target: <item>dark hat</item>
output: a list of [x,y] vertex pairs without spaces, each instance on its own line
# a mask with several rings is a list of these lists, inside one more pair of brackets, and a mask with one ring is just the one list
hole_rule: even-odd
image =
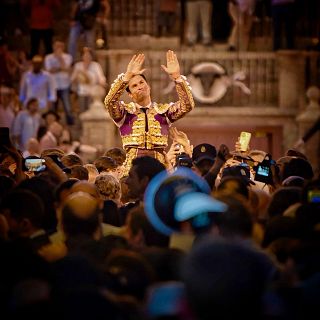
[[249,166],[243,165],[237,165],[233,166],[224,168],[222,172],[222,175],[221,182],[224,178],[232,176],[233,177],[239,177],[243,179],[247,184],[251,184],[255,185],[255,182],[250,179],[250,171]]
[[212,145],[207,143],[203,143],[198,145],[193,149],[192,157],[193,161],[197,164],[198,163],[202,160],[206,159],[214,161],[216,157],[217,151],[216,153],[216,148]]

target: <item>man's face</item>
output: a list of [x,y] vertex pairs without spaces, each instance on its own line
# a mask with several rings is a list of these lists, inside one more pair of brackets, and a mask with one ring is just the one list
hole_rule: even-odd
[[202,176],[203,176],[210,170],[214,163],[214,161],[210,159],[204,159],[200,161],[196,164],[196,166],[200,171]]
[[38,72],[39,74],[42,68],[42,62],[38,61],[34,62],[32,62],[33,68],[33,72],[37,74]]
[[4,107],[8,106],[12,99],[12,95],[7,93],[0,93],[0,104],[4,106]]
[[144,189],[141,183],[141,181],[136,171],[136,166],[132,166],[130,170],[127,178],[125,181],[125,182],[128,187],[128,195],[131,197],[129,198],[137,199],[141,197],[144,192]]
[[129,82],[128,86],[130,91],[129,95],[132,99],[133,101],[138,103],[146,98],[150,96],[150,88],[149,86],[143,77],[139,75],[135,75]]
[[53,48],[55,53],[58,54],[59,54],[63,53],[64,49],[64,43],[59,41],[56,41],[54,44],[54,48]]
[[38,101],[33,101],[35,102],[30,103],[28,108],[30,113],[30,114],[34,114],[37,113],[38,109],[39,109],[39,105]]

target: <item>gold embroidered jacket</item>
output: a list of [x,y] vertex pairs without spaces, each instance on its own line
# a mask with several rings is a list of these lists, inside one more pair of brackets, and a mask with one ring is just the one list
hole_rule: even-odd
[[194,108],[194,102],[190,88],[183,75],[181,82],[176,82],[176,88],[179,100],[174,103],[161,104],[154,102],[145,114],[134,102],[127,104],[120,100],[120,97],[129,83],[123,81],[123,73],[113,83],[104,101],[105,106],[114,122],[119,127],[123,145],[125,149],[132,147],[136,148],[149,149],[165,148],[167,145],[169,128],[171,124],[182,117]]

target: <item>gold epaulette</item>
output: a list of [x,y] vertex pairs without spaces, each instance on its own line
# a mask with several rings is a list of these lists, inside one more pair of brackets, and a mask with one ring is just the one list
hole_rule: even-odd
[[154,103],[154,108],[157,113],[162,114],[166,113],[168,110],[170,106],[169,104],[160,104]]
[[125,110],[129,113],[131,114],[135,114],[137,110],[137,108],[134,102],[130,102],[130,103],[124,105]]

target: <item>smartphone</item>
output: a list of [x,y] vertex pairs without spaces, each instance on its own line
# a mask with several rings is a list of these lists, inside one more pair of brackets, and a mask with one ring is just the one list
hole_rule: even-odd
[[45,160],[40,158],[29,158],[25,159],[25,167],[28,171],[35,172],[41,172],[45,170],[46,169]]
[[240,151],[247,151],[248,149],[251,138],[251,133],[249,132],[242,131],[240,134],[239,142],[240,144]]
[[265,159],[261,162],[255,167],[255,179],[253,180],[269,184],[273,184],[273,177],[271,169],[271,165],[275,164],[275,161],[271,159],[271,156],[267,155],[266,155]]
[[181,153],[176,156],[176,166],[179,167],[184,167],[191,168],[193,165],[192,158],[188,155],[185,153]]

